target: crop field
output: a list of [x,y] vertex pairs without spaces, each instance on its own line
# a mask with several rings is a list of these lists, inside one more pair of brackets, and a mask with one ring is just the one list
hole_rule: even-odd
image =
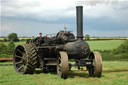
[[[20,44],[25,44],[25,41],[18,41],[20,42],[15,42],[15,44],[16,46]],[[5,45],[8,45],[9,42],[4,42]]]
[[96,41],[87,41],[89,45],[92,50],[111,50],[118,47],[118,46],[124,42],[124,40],[98,40]]
[[[111,50],[115,48],[116,48],[122,44],[125,40],[95,40],[93,41],[87,41],[92,51],[93,50]],[[20,41],[18,42],[14,42],[16,47],[17,45],[21,44],[25,44],[27,42],[25,41]],[[10,55],[4,54],[0,54],[0,57],[12,57],[11,53]],[[8,46],[9,42],[2,42],[7,46]]]
[[[42,73],[41,70],[37,69],[35,73],[31,75],[26,74],[28,75],[17,74],[14,69],[13,66],[0,66],[0,85],[128,85],[128,62],[126,61],[103,61],[103,73],[101,78],[89,77],[88,78],[88,73],[89,72],[85,71],[76,70],[74,67],[70,73],[69,71],[69,77],[66,79],[65,80],[60,78],[55,74],[57,73]],[[3,64],[8,63],[12,63],[10,62],[3,62],[5,63],[0,63],[0,65]]]
[[[32,38],[26,37],[22,38],[20,37],[17,39],[21,40],[25,40],[30,39]],[[0,40],[3,41],[4,39],[8,40],[7,36],[6,38],[4,38],[0,37]]]
[[[92,50],[110,50],[116,48],[125,41],[123,40],[98,40],[96,41],[87,41],[89,45]],[[21,41],[19,42],[15,42],[15,44],[16,46],[20,44],[25,44],[25,41]],[[9,42],[3,42],[7,45],[8,45]]]

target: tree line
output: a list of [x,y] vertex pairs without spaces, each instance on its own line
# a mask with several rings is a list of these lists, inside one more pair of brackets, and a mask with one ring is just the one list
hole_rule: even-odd
[[[14,42],[15,42],[19,41],[18,37],[16,33],[10,33],[8,36],[9,43],[6,45],[4,44],[6,43],[0,42],[0,57],[8,57],[12,56],[13,52],[14,52],[15,46]],[[4,39],[6,41],[7,41],[5,37]]]
[[15,47],[15,45],[13,41],[11,41],[6,45],[2,42],[0,42],[0,57],[11,57],[14,51]]
[[103,60],[126,60],[127,59],[128,61],[128,40],[125,40],[120,46],[112,50],[96,50],[98,51],[102,54],[103,58]]

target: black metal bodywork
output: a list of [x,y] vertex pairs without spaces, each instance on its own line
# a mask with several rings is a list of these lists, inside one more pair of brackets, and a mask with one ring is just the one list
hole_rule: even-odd
[[[84,40],[80,39],[75,39],[74,35],[72,33],[68,32],[60,32],[57,34],[62,33],[62,37],[58,38],[58,36],[55,37],[57,38],[43,38],[45,37],[41,38],[39,37],[37,38],[32,41],[35,45],[38,50],[44,50],[42,49],[46,50],[46,49],[48,50],[44,53],[49,52],[47,53],[52,55],[54,54],[58,51],[66,51],[68,53],[69,59],[76,59],[87,58],[90,52],[90,50],[89,46]],[[72,37],[69,37],[70,36]],[[53,53],[50,53],[51,52]]]
[[[75,39],[75,35],[74,37],[73,33],[66,31],[62,31],[58,32],[56,36],[54,37],[38,37],[31,41],[27,41],[27,43],[33,43],[35,46],[37,50],[38,51],[40,64],[42,64],[42,67],[46,67],[48,65],[56,65],[55,62],[56,64],[56,59],[58,55],[58,51],[66,51],[68,54],[68,58],[71,59],[76,59],[74,60],[79,61],[79,64],[79,65],[83,65],[83,63],[80,63],[80,62],[84,61],[85,62],[91,62],[87,64],[92,64],[92,60],[86,59],[89,55],[90,53],[90,49],[88,44],[83,39],[83,10],[82,12],[83,8],[82,6],[78,6],[77,8],[76,6],[77,24],[77,39]],[[43,65],[42,63],[43,61]]]
[[[50,66],[56,66],[56,59],[58,55],[58,52],[61,51],[66,51],[68,55],[68,58],[71,59],[75,59],[75,61],[79,61],[74,64],[79,67],[80,66],[92,65],[92,60],[89,60],[88,57],[90,53],[90,49],[88,44],[82,39],[81,38],[77,39],[75,39],[74,35],[70,32],[64,31],[62,31],[58,33],[56,37],[51,38],[45,37],[38,37],[35,39],[31,41],[30,39],[27,43],[31,43],[35,45],[35,49],[36,47],[38,54],[37,52],[39,59],[38,57],[40,64],[43,69],[53,68]],[[85,63],[82,63],[83,62]]]

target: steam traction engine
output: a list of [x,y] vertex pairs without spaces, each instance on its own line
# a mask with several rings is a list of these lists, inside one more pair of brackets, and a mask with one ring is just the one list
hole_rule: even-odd
[[[67,78],[69,70],[70,70],[73,65],[78,66],[78,70],[81,66],[86,66],[87,70],[88,70],[89,76],[101,77],[102,71],[102,60],[101,56],[99,52],[94,52],[90,51],[89,45],[83,40],[83,8],[82,6],[78,6],[76,7],[77,23],[77,39],[75,39],[75,36],[70,32],[64,31],[58,32],[56,36],[52,38],[40,37],[38,37],[32,40],[28,40],[25,45],[18,45],[15,50],[14,52],[13,61],[16,72],[24,74],[30,74],[34,73],[36,67],[37,68],[41,68],[43,71],[44,72],[57,71],[57,74],[62,78]],[[69,60],[72,59],[77,63],[73,64],[75,65],[69,64]]]

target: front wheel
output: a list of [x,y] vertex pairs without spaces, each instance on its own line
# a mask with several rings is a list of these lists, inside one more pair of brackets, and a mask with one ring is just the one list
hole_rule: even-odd
[[69,69],[68,58],[67,52],[63,51],[60,51],[58,56],[57,59],[57,73],[59,77],[66,79],[67,78]]
[[101,77],[102,73],[102,57],[100,53],[96,51],[95,52],[91,52],[90,56],[88,57],[91,59],[93,59],[93,65],[88,67],[87,66],[89,73],[90,76]]

